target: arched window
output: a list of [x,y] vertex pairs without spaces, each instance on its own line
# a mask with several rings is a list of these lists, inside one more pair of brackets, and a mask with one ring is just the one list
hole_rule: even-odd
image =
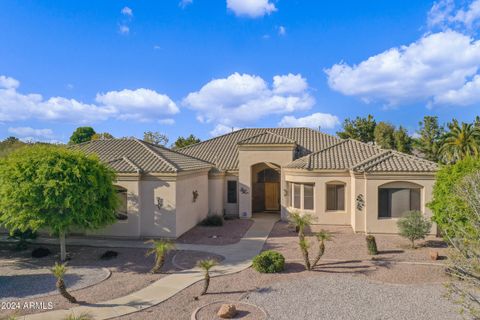
[[378,190],[378,218],[400,218],[407,212],[413,210],[421,210],[421,187],[422,186],[407,182],[393,182],[380,186]]
[[119,186],[115,186],[119,200],[119,206],[117,210],[116,215],[117,220],[128,220],[128,212],[127,207],[128,197],[128,193],[127,189],[124,188]]
[[258,183],[271,182],[278,182],[280,179],[279,174],[276,170],[268,168],[257,173],[257,181]]

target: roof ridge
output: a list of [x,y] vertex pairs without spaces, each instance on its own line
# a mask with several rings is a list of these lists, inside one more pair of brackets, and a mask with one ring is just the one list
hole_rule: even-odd
[[164,163],[166,163],[172,169],[175,171],[178,171],[178,167],[165,159],[160,155],[156,152],[150,148],[150,147],[145,141],[135,138],[132,139],[142,146],[152,154],[158,159]]
[[121,158],[130,165],[139,173],[143,171],[144,170],[137,165],[131,160],[128,157],[124,156]]
[[398,151],[399,150],[390,150],[394,153],[405,158],[409,158],[410,159],[424,162],[430,164],[438,165],[438,164],[434,162],[427,159],[422,158],[414,155],[412,155]]
[[297,143],[297,141],[293,139],[291,139],[287,137],[286,137],[283,135],[273,132],[269,130],[266,130],[266,133],[269,133],[275,135],[279,137],[281,137],[289,141],[291,141]]
[[[351,170],[355,170],[361,166],[364,165],[366,166],[361,170],[360,171],[364,172],[371,168],[372,167],[384,161],[393,156],[393,154],[392,150],[385,150],[385,151],[377,155],[375,155],[356,165],[351,168]],[[366,165],[368,162],[372,162],[370,164]]]
[[262,132],[249,137],[241,140],[237,142],[237,144],[241,144],[245,141],[247,141],[258,137],[266,134],[270,134],[292,142],[292,143],[296,143],[296,141],[287,137],[286,137],[283,135],[275,133],[269,130],[266,130]]
[[[222,137],[228,136],[241,131],[247,130],[246,128],[242,128],[240,129],[231,131],[231,132],[221,135],[215,137],[202,141],[186,146],[178,149],[176,150],[185,150],[187,149],[195,146],[201,144],[218,139]],[[183,154],[182,152],[181,154]]]
[[327,150],[339,145],[348,141],[347,139],[343,139],[339,138],[341,140],[334,144],[326,147],[322,149],[315,152],[313,152],[301,157],[290,162],[289,164],[297,161],[301,159],[303,159],[307,161],[307,165],[305,169],[310,169],[311,163],[311,158],[312,156],[320,153]]
[[193,156],[182,153],[175,150],[162,145],[156,145],[149,142],[138,139],[141,141],[145,144],[150,146],[154,148],[157,148],[165,150],[169,152],[171,152],[184,157],[189,158],[202,162],[213,165],[213,163],[194,157]]

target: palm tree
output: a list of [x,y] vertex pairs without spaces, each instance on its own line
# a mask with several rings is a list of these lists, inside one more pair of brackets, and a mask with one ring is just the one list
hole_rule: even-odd
[[169,241],[163,240],[150,240],[144,243],[152,243],[153,247],[148,250],[146,254],[146,257],[150,255],[155,254],[155,262],[154,266],[151,270],[151,273],[156,273],[160,272],[164,264],[166,255],[169,251],[174,249],[175,247],[173,243]]
[[206,294],[210,283],[210,275],[209,273],[210,269],[218,264],[216,260],[212,259],[206,259],[204,260],[200,260],[197,265],[200,268],[205,271],[204,276],[204,287],[200,295],[202,295]]
[[290,223],[298,230],[299,246],[301,250],[305,265],[306,270],[311,270],[311,266],[309,258],[309,253],[308,251],[309,245],[305,237],[304,231],[307,226],[311,225],[313,218],[310,214],[304,214],[302,215],[298,212],[292,212],[289,216]]
[[448,125],[450,130],[444,137],[442,146],[439,150],[444,161],[448,163],[453,163],[468,156],[478,156],[480,153],[480,128],[473,124],[463,123],[459,125],[458,121],[454,119],[453,122]]
[[323,255],[325,251],[325,241],[330,241],[333,237],[331,233],[327,231],[322,229],[322,230],[316,233],[315,235],[319,243],[319,249],[316,257],[312,265],[312,269],[316,266]]
[[68,269],[67,270],[66,264],[60,264],[56,262],[54,267],[51,270],[53,274],[57,280],[56,282],[56,286],[61,295],[70,302],[72,303],[76,303],[77,302],[75,298],[67,292],[66,287],[64,280],[64,277]]

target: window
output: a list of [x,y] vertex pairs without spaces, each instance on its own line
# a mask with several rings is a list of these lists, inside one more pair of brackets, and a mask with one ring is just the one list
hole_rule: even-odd
[[379,192],[378,196],[379,202],[378,207],[379,209],[378,214],[379,218],[398,218],[403,216],[405,212],[412,210],[420,210],[421,205],[420,196],[420,188],[379,188]]
[[303,205],[304,210],[313,210],[314,208],[314,185],[310,185],[306,184],[304,186],[304,207]]
[[257,173],[257,181],[258,183],[271,182],[278,182],[280,179],[279,173],[276,170],[272,169],[265,169]]
[[120,204],[115,215],[118,221],[119,220],[128,220],[127,210],[128,196],[127,189],[120,187],[116,187],[117,195],[119,199]]
[[314,184],[304,184],[292,183],[291,186],[292,193],[291,200],[291,204],[290,204],[293,208],[307,210],[314,210]]
[[293,207],[299,209],[301,208],[301,202],[300,204],[301,196],[301,185],[299,184],[293,184]]
[[345,185],[343,184],[327,184],[327,211],[341,211],[345,210]]
[[236,181],[231,180],[227,181],[227,199],[228,203],[237,203],[237,181]]

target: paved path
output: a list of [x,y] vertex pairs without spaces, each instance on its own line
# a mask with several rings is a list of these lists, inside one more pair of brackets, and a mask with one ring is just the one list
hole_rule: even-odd
[[[195,269],[186,270],[167,276],[140,290],[126,296],[108,301],[79,306],[68,310],[59,310],[24,316],[24,320],[59,320],[73,313],[77,315],[87,313],[96,319],[107,319],[131,313],[159,304],[189,286],[203,279],[203,274],[201,270]],[[252,258],[260,252],[278,217],[270,214],[260,214],[254,216],[254,223],[239,242],[235,244],[222,246],[177,244],[177,249],[186,250],[206,251],[224,256],[225,260],[212,272],[212,276],[216,276],[235,273],[250,267]],[[88,245],[94,245],[112,247],[118,244],[122,247],[147,247],[143,243],[131,241],[113,241],[79,239],[69,239],[69,244]]]

